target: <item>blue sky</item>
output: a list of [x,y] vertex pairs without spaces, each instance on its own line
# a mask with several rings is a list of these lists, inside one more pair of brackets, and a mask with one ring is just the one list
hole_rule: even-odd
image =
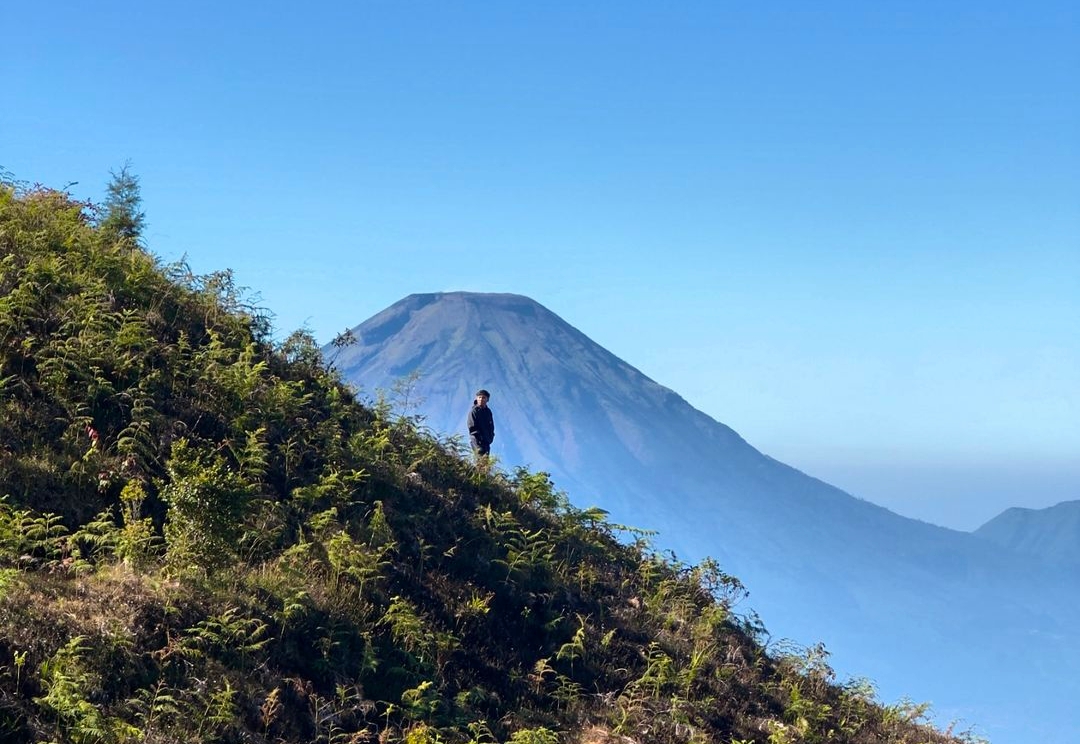
[[197,271],[233,268],[240,283],[258,291],[283,333],[305,325],[323,342],[409,293],[444,290],[509,291],[531,296],[770,455],[901,513],[958,528],[973,528],[1009,505],[1040,507],[1080,496],[1080,10],[1071,2],[736,3],[714,2],[358,3],[19,3],[4,9],[0,165],[16,176],[98,200],[110,172],[129,160],[142,181],[149,247],[168,261],[185,256]]

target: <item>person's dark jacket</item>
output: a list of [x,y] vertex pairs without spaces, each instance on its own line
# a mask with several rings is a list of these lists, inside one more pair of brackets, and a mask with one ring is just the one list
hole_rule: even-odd
[[467,422],[469,432],[473,447],[479,449],[486,450],[490,447],[495,435],[493,416],[490,408],[478,405],[474,405],[469,413]]

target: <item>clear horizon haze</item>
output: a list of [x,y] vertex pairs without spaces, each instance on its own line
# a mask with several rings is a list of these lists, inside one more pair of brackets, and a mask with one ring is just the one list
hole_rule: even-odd
[[461,290],[525,294],[778,460],[906,516],[969,531],[1011,506],[1040,508],[1080,497],[1080,5],[1064,2],[751,4],[724,2],[475,3],[391,2],[92,4],[63,1],[5,9],[0,169],[19,181],[66,189],[79,199],[102,200],[109,174],[128,163],[141,180],[147,247],[166,262],[184,259],[199,273],[230,268],[273,314],[279,337],[305,326],[322,344],[411,293]]

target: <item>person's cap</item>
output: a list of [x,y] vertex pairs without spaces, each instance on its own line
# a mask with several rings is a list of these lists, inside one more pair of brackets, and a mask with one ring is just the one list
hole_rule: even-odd
[[481,389],[476,392],[475,397],[479,397],[482,396],[490,398],[491,397],[488,391],[484,389]]

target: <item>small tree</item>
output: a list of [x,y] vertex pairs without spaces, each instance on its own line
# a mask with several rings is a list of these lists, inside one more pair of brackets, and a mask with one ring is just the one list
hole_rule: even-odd
[[139,241],[145,226],[145,214],[141,209],[142,200],[138,176],[131,172],[129,161],[118,172],[110,171],[111,180],[107,186],[107,195],[105,201],[106,215],[101,224],[102,229],[114,233],[118,238]]
[[171,455],[166,464],[169,479],[160,496],[169,507],[164,528],[167,549],[167,561],[172,568],[184,572],[192,569],[209,573],[227,564],[234,559],[236,546],[241,534],[243,521],[250,506],[251,488],[210,443],[194,443],[182,438],[173,442]]

